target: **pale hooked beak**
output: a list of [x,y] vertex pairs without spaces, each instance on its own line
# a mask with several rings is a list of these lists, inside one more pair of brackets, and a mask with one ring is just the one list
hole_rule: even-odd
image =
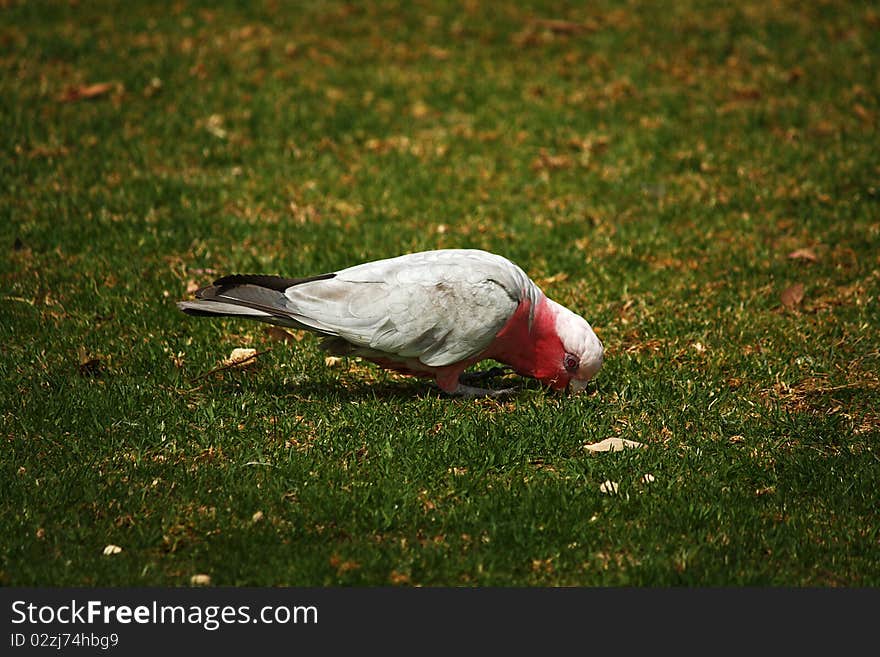
[[581,392],[588,386],[588,381],[584,380],[574,379],[569,380],[569,385],[571,393],[576,394]]

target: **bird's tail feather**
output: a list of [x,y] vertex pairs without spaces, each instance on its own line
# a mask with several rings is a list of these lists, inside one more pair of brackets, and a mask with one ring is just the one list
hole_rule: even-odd
[[297,321],[295,309],[291,308],[284,291],[295,285],[331,278],[336,274],[327,274],[309,278],[293,279],[274,276],[256,275],[232,275],[216,280],[214,284],[197,290],[195,294],[196,300],[178,302],[177,306],[184,313],[195,316],[221,316],[244,317],[279,325],[321,332],[313,326]]

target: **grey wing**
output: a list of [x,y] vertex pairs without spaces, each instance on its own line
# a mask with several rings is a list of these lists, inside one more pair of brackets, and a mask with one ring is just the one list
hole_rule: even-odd
[[501,257],[477,251],[440,251],[428,252],[360,265],[338,272],[334,278],[295,286],[285,291],[287,311],[296,321],[323,333],[338,336],[359,347],[407,358],[417,358],[429,367],[448,365],[479,354],[487,347],[509,319],[532,283],[519,268]]

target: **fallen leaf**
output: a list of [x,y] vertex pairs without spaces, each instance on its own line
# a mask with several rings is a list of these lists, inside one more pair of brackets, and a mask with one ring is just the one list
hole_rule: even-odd
[[112,544],[108,544],[103,550],[103,555],[109,556],[121,553],[123,549],[119,546]]
[[536,281],[541,288],[545,288],[559,282],[562,282],[568,279],[569,275],[565,272],[561,272],[547,277],[541,278]]
[[143,93],[145,97],[151,97],[155,95],[160,92],[163,86],[162,80],[157,77],[152,77],[148,85],[144,89]]
[[733,90],[733,98],[737,100],[756,100],[761,98],[762,94],[760,90],[754,87],[741,87]]
[[424,101],[418,100],[411,106],[411,114],[414,118],[419,119],[426,117],[430,112],[430,108]]
[[84,346],[80,346],[78,349],[78,371],[81,376],[91,377],[100,375],[103,369],[103,365],[100,359],[95,357],[90,356]]
[[223,140],[227,138],[228,132],[224,127],[224,117],[218,114],[212,114],[206,119],[204,126],[208,132],[219,139]]
[[578,34],[583,32],[594,31],[598,27],[591,23],[580,23],[558,19],[539,19],[534,22],[539,26],[553,33],[566,35],[573,34]]
[[599,488],[600,492],[604,494],[609,494],[613,495],[618,493],[619,487],[619,483],[607,480],[601,484]]
[[78,367],[79,374],[86,377],[97,376],[102,372],[102,364],[100,359],[92,358],[84,362],[81,362]]
[[302,335],[297,335],[289,332],[279,327],[273,326],[264,327],[264,332],[270,339],[281,342],[298,342],[302,340]]
[[873,123],[874,118],[873,113],[868,110],[865,106],[859,103],[856,103],[853,108],[853,111],[863,123],[868,124]]
[[195,293],[201,287],[199,283],[192,279],[188,279],[186,287],[186,292],[189,294]]
[[346,572],[360,568],[360,564],[353,560],[344,560],[337,554],[333,554],[329,560],[330,566],[336,569],[338,576]]
[[184,364],[185,360],[185,352],[181,351],[175,353],[170,351],[170,357],[176,368],[182,368]]
[[114,86],[110,83],[95,83],[97,84],[86,85],[75,87],[69,87],[57,98],[61,102],[71,102],[80,100],[96,98],[109,92]]
[[615,437],[607,438],[597,443],[584,445],[584,449],[593,452],[607,452],[620,451],[626,448],[637,448],[644,447],[644,444],[639,442]]
[[207,586],[211,585],[211,579],[210,575],[206,574],[194,574],[190,579],[190,584],[193,586]]
[[410,578],[407,574],[396,571],[392,571],[389,578],[392,585],[401,585],[410,583]]
[[337,367],[341,364],[343,360],[341,357],[331,356],[327,356],[324,360],[326,366],[332,368]]
[[545,149],[541,149],[538,156],[531,163],[530,168],[535,171],[554,171],[562,169],[566,169],[572,167],[574,163],[573,159],[567,155],[552,155]]
[[804,297],[804,285],[800,283],[795,283],[784,290],[781,294],[781,300],[784,305],[789,308],[795,308],[800,304]]
[[257,355],[257,350],[252,348],[234,348],[231,353],[230,356],[222,361],[223,366],[229,367],[230,366],[244,367],[253,364]]
[[261,511],[257,511],[253,514],[252,519],[251,519],[253,523],[257,523],[263,520],[265,514]]
[[643,475],[642,479],[644,483],[649,484],[654,482],[655,481],[655,477],[651,474],[647,473]]
[[787,255],[789,259],[799,260],[803,260],[811,262],[816,262],[818,258],[813,250],[808,248],[801,248],[793,251]]

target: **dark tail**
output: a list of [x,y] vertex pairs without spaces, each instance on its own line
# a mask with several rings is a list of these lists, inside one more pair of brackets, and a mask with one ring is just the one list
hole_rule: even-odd
[[291,316],[296,313],[290,306],[284,292],[291,287],[305,283],[333,278],[335,274],[331,273],[312,277],[296,279],[265,275],[232,275],[218,279],[212,285],[196,290],[194,301],[181,301],[176,304],[182,312],[193,316],[226,317],[244,317],[279,325],[314,330],[314,328],[304,325]]

